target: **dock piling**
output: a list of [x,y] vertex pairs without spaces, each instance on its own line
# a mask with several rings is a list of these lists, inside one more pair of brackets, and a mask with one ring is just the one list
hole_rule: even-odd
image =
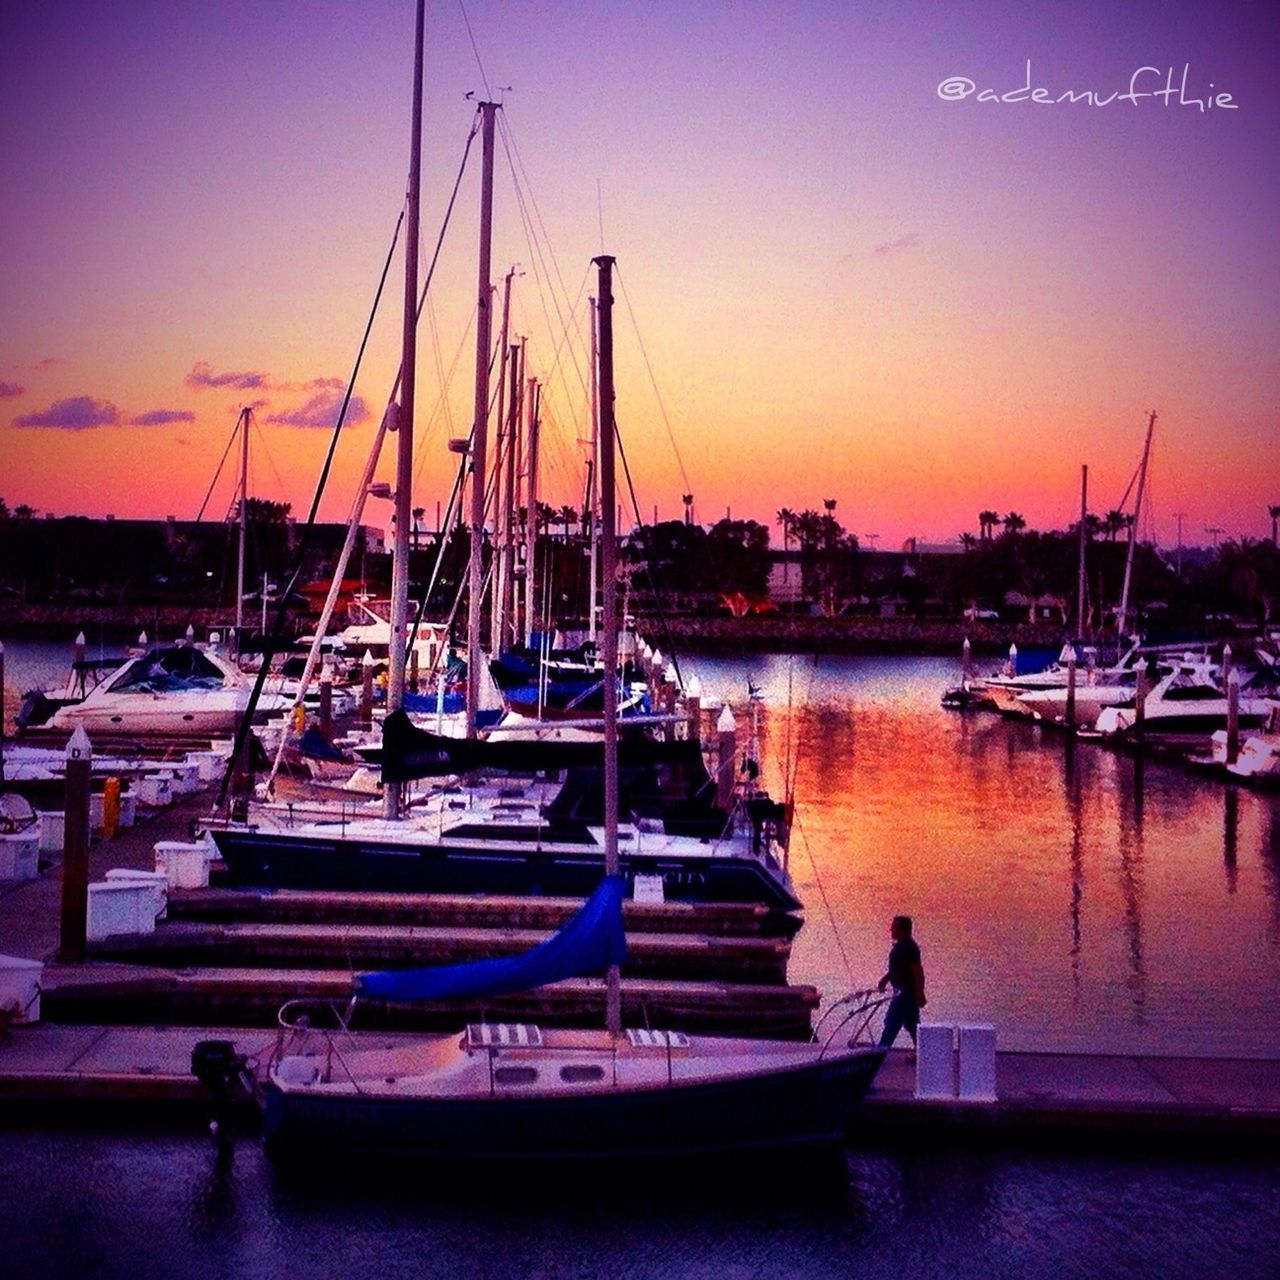
[[68,744],[66,754],[65,825],[59,959],[64,963],[75,964],[84,963],[85,953],[88,901],[88,860],[90,841],[90,798],[92,755],[90,740],[82,727],[77,727]]

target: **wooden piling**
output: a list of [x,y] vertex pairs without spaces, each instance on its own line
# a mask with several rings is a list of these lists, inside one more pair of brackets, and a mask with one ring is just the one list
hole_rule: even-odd
[[88,892],[88,860],[90,841],[90,797],[92,766],[92,748],[84,727],[77,727],[67,746],[66,759],[65,819],[59,960],[70,965],[83,963],[85,956]]
[[327,666],[321,673],[319,685],[319,731],[326,739],[330,739],[332,735],[332,704],[333,692],[332,675]]
[[1227,679],[1227,721],[1226,762],[1229,766],[1238,760],[1240,731],[1239,720],[1239,706],[1240,684],[1238,671],[1232,670]]
[[1065,725],[1069,732],[1075,731],[1076,723],[1076,692],[1077,670],[1077,655],[1073,645],[1069,644],[1066,649],[1067,680],[1065,718]]
[[359,722],[361,727],[367,730],[372,727],[373,675],[374,660],[370,651],[366,650],[362,660],[362,676],[359,712]]

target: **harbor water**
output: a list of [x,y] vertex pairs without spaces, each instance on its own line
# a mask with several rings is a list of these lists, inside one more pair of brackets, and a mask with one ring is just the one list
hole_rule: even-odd
[[[557,1171],[465,1178],[449,1169],[426,1183],[415,1173],[354,1174],[340,1165],[299,1172],[273,1166],[255,1136],[67,1124],[24,1128],[12,1121],[0,1134],[0,1237],[6,1240],[5,1275],[271,1279],[317,1273],[360,1280],[401,1276],[791,1278],[1135,1277],[1273,1277],[1280,1250],[1280,1158],[1267,1151],[1093,1139],[1073,1149],[919,1136],[872,1149],[855,1142],[833,1165],[756,1167],[746,1179],[660,1168],[616,1182]],[[928,971],[929,1015],[942,1022],[994,1022],[1003,1048],[1280,1057],[1280,799],[1226,787],[1174,765],[1135,758],[989,715],[944,712],[937,701],[959,672],[950,660],[768,656],[748,659],[685,658],[681,671],[740,710],[739,735],[749,733],[748,680],[762,691],[759,722],[765,780],[778,795],[793,776],[798,816],[788,856],[806,912],[790,973],[832,995],[874,982],[884,970],[890,916],[912,914]],[[61,669],[57,646],[7,644],[10,693],[38,668]]]

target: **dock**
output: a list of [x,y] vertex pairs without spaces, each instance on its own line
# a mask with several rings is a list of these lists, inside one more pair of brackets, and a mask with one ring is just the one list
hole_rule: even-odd
[[[854,1137],[874,1140],[981,1136],[996,1140],[1068,1134],[1078,1138],[1135,1137],[1273,1138],[1280,1135],[1280,1062],[1265,1060],[1000,1052],[997,1056],[997,1102],[922,1101],[913,1097],[914,1067],[907,1050],[891,1051],[855,1122]],[[260,1074],[277,1043],[277,1032],[269,1029],[75,1026],[38,1025],[13,1029],[0,1046],[0,1108],[11,1105],[67,1104],[95,1109],[152,1109],[194,1120],[207,1119],[214,1109],[208,1095],[190,1073],[191,1050],[199,1039],[229,1039]],[[356,1039],[385,1044],[389,1033],[353,1033]]]
[[[211,1101],[190,1072],[191,1050],[200,1039],[229,1039],[261,1075],[277,1045],[276,1013],[285,1000],[304,998],[345,1009],[354,968],[517,950],[555,928],[576,905],[572,900],[441,895],[272,891],[217,886],[171,893],[168,918],[153,934],[116,937],[92,944],[84,964],[57,963],[61,871],[55,861],[32,880],[0,883],[0,952],[44,961],[43,1022],[0,1026],[0,1114],[22,1115],[45,1104],[52,1116],[123,1107],[131,1117],[209,1118]],[[857,1121],[856,1137],[888,1141],[943,1138],[1013,1140],[1050,1134],[1274,1139],[1280,1132],[1280,1061],[999,1051],[995,1102],[917,1099],[913,1058],[903,1049],[889,1055]],[[791,940],[755,908],[738,905],[627,903],[635,959],[622,984],[624,1018],[630,1023],[716,1033],[806,1036],[819,999],[815,989],[784,978]],[[421,1007],[369,1004],[345,1033],[367,1042],[430,1031],[453,1031],[478,1018],[539,1021],[550,1026],[603,1020],[603,980],[583,977],[478,1004],[441,1002]],[[90,878],[101,879],[110,867],[151,867],[156,841],[185,839],[209,802],[198,792],[167,808],[149,811],[136,827],[90,849]]]

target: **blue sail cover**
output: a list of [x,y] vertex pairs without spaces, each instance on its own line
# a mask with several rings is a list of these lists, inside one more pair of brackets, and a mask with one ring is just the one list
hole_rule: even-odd
[[608,965],[624,963],[626,948],[621,913],[624,884],[622,876],[605,877],[590,898],[552,937],[519,955],[404,970],[386,970],[357,976],[356,995],[392,1001],[408,1001],[493,995],[531,989],[563,978],[602,972]]

